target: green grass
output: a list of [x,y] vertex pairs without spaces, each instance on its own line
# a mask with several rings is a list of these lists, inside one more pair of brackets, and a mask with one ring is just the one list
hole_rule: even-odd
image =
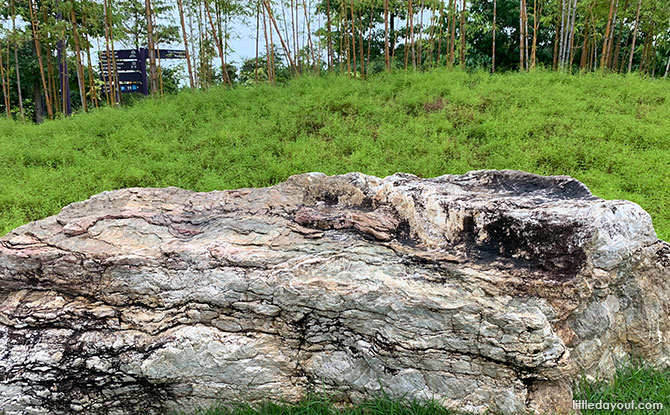
[[206,92],[185,92],[160,100],[147,100],[125,109],[107,109],[38,125],[25,125],[4,120],[0,122],[0,235],[26,222],[57,213],[63,206],[105,190],[134,186],[177,186],[200,191],[275,184],[298,172],[321,171],[330,174],[358,171],[383,176],[402,171],[425,177],[485,168],[520,169],[541,174],[568,174],[586,183],[597,196],[610,199],[627,199],[638,203],[651,214],[660,238],[670,238],[670,82],[629,76],[570,75],[547,72],[497,75],[440,70],[427,73],[400,72],[357,82],[345,77],[299,78],[282,87],[216,88]]
[[[593,403],[599,402],[622,403],[636,402],[636,404],[643,403],[663,403],[663,410],[659,411],[647,410],[626,410],[625,414],[635,415],[670,414],[670,369],[656,370],[640,365],[633,365],[621,368],[610,382],[601,381],[590,383],[584,380],[580,381],[576,386],[575,400],[586,400]],[[617,411],[591,409],[582,411],[583,415],[611,415]]]
[[337,405],[332,398],[321,395],[312,395],[300,402],[292,404],[288,403],[282,404],[267,402],[257,405],[252,405],[241,403],[214,406],[210,408],[197,411],[189,415],[456,415],[461,413],[448,410],[433,401],[424,402],[405,400],[393,400],[386,398],[381,398],[367,401],[354,405]]

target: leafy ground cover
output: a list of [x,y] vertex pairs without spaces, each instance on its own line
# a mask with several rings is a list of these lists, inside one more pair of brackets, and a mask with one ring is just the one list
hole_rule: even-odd
[[610,199],[627,199],[638,203],[651,214],[660,238],[670,239],[670,81],[627,76],[595,74],[580,76],[546,72],[494,75],[438,70],[426,73],[396,72],[363,81],[334,76],[318,78],[302,77],[282,87],[260,86],[181,93],[161,100],[146,100],[130,108],[101,110],[39,125],[25,125],[8,121],[0,121],[0,234],[29,221],[55,214],[65,205],[101,191],[134,186],[177,186],[200,191],[270,185],[284,180],[292,174],[318,170],[330,174],[358,171],[383,176],[401,171],[427,177],[478,169],[520,169],[541,174],[568,174],[586,183],[597,196]]

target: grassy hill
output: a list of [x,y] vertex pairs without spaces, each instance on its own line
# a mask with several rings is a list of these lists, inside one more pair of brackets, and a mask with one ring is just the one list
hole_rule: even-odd
[[5,120],[0,122],[0,235],[23,223],[57,213],[63,206],[104,190],[133,186],[177,186],[201,191],[252,186],[267,186],[284,180],[291,174],[317,170],[330,174],[358,171],[380,176],[402,171],[426,177],[486,168],[520,169],[541,174],[568,174],[586,183],[597,196],[610,199],[627,199],[638,203],[652,215],[659,237],[670,240],[670,81],[599,75],[574,76],[552,73],[490,75],[438,70],[427,73],[397,73],[360,81],[343,77],[301,78],[281,87],[262,86],[230,90],[219,88],[203,92],[185,92],[160,100],[145,100],[130,108],[101,110],[39,125],[25,125]]

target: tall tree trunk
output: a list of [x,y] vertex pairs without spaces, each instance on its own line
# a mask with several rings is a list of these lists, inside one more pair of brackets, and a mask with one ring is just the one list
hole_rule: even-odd
[[422,38],[423,30],[423,21],[425,4],[425,0],[421,0],[420,13],[420,19],[418,40],[417,57],[418,61],[417,64],[420,70],[422,67],[422,59],[423,51],[422,44],[423,36]]
[[635,21],[633,36],[630,53],[628,68],[628,73],[632,72],[632,67],[635,50],[635,48],[637,37],[639,25],[639,21],[641,6],[643,0],[639,0],[638,3]]
[[538,13],[537,0],[533,0],[533,33],[532,48],[530,62],[530,67],[533,71],[536,66],[536,61],[537,39],[537,35],[539,23],[538,20]]
[[[553,54],[553,63],[552,68],[555,72],[558,68],[558,64],[559,44],[559,33],[561,30],[561,20],[557,13],[557,19],[555,31],[554,45]],[[562,3],[559,8],[560,10],[562,7]],[[561,4],[562,2],[564,0],[561,0]]]
[[370,17],[370,21],[367,41],[368,45],[367,49],[366,66],[367,68],[369,65],[371,53],[372,39],[373,20],[374,16],[374,3],[371,3]]
[[670,72],[670,53],[667,62],[665,71],[664,78],[667,78]]
[[183,9],[183,0],[177,0],[180,19],[182,30],[182,34],[185,50],[185,56],[186,58],[189,77],[190,87],[194,89],[195,85],[191,63],[189,50],[187,33],[186,28]]
[[571,0],[561,0],[561,16],[558,30],[560,29],[557,64],[556,68],[560,70],[562,69],[563,60],[562,59],[564,53],[565,37],[565,33],[567,9],[567,5]]
[[579,0],[574,0],[572,8],[572,14],[570,28],[570,40],[568,48],[568,53],[566,58],[568,61],[568,66],[571,72],[572,70],[573,63],[574,57],[574,48],[575,30],[575,26],[577,6],[577,1]]
[[150,80],[151,94],[154,95],[158,92],[158,82],[157,75],[155,47],[154,43],[153,22],[153,13],[152,9],[151,0],[145,0],[145,10],[147,25],[147,31],[149,55],[150,67]]
[[32,0],[29,0],[29,5],[33,35],[35,46],[35,50],[37,55],[43,89],[47,108],[47,112],[50,119],[53,119],[53,110],[52,105],[48,91],[45,75],[41,52],[41,48],[39,38],[39,31],[37,25],[37,21],[35,17],[35,13],[33,5]]
[[496,51],[496,29],[497,7],[497,1],[493,0],[493,22],[492,45],[492,73],[495,73]]
[[[98,97],[95,85],[92,63],[90,48],[90,41],[86,30],[84,30],[84,37],[86,44],[87,68],[89,84],[89,91],[91,98],[93,104],[95,108],[99,107]],[[82,8],[82,23],[84,27],[87,27],[86,12],[85,8]]]
[[209,5],[207,0],[205,0],[204,5],[205,11],[210,24],[212,30],[212,34],[216,44],[219,54],[221,61],[222,76],[225,83],[232,85],[232,82],[231,82],[227,72],[227,67],[225,63],[225,57],[220,37],[217,35],[217,31],[216,26],[212,18],[211,13],[209,9]]
[[431,11],[430,26],[428,42],[429,52],[426,53],[426,66],[431,67],[433,66],[433,59],[435,50],[434,47],[435,37],[435,33],[437,25],[437,2],[433,2],[431,7]]
[[77,68],[78,82],[80,94],[82,109],[86,112],[88,112],[88,107],[86,97],[85,79],[82,61],[81,56],[81,51],[79,35],[75,12],[75,4],[74,0],[71,0],[70,20],[72,25],[75,48],[77,63]]
[[306,22],[307,32],[308,46],[310,49],[310,54],[312,59],[313,65],[313,69],[318,75],[319,71],[317,64],[317,62],[314,51],[314,46],[312,42],[311,32],[310,21],[308,13],[306,1],[302,0],[303,8]]
[[523,60],[524,55],[523,50],[524,43],[523,38],[524,38],[523,27],[523,10],[524,0],[519,1],[519,71],[523,71],[525,66]]
[[607,41],[607,54],[605,60],[605,66],[610,69],[611,65],[611,59],[613,50],[614,36],[615,29],[616,25],[619,5],[619,0],[616,1],[612,22],[612,26],[610,31],[609,38]]
[[389,0],[384,0],[384,23],[385,27],[384,42],[384,50],[385,64],[387,71],[391,70],[390,60],[389,39]]
[[265,13],[265,9],[263,7],[262,11],[262,18],[263,22],[264,34],[266,53],[266,58],[267,70],[268,81],[271,85],[273,81],[272,76],[272,69],[270,57],[270,49],[268,37],[267,25]]
[[12,30],[12,34],[14,37],[14,56],[16,76],[19,108],[21,120],[25,122],[25,117],[21,87],[21,83],[19,66],[18,57],[18,43],[16,39],[17,33],[16,35],[15,19],[16,15],[15,6],[14,0],[11,0],[11,10]]
[[0,79],[2,84],[2,88],[4,103],[5,108],[7,117],[11,119],[11,111],[9,91],[9,75],[7,72],[7,80],[5,77],[5,71],[2,54],[2,44],[0,41]]
[[116,55],[115,51],[114,28],[112,20],[113,13],[111,0],[107,0],[107,9],[109,13],[109,30],[110,46],[112,54],[112,69],[115,82],[116,90],[115,88],[116,99],[119,104],[123,103],[122,102],[121,88],[120,84],[119,75],[117,70]]
[[527,72],[529,68],[529,54],[528,41],[529,37],[528,30],[528,21],[527,4],[527,0],[523,0],[524,8],[523,6],[524,12],[524,42],[525,64],[525,68]]
[[408,14],[409,22],[409,45],[411,50],[412,58],[412,65],[415,70],[416,68],[416,55],[415,51],[414,32],[414,17],[412,0],[408,0],[408,10],[409,16]]
[[[331,71],[334,63],[333,48],[332,41],[331,18],[330,4],[330,0],[326,0],[326,6],[327,28],[327,32],[328,66],[328,71]],[[385,5],[388,5],[388,0],[385,0]]]
[[[268,17],[275,29],[283,48],[289,61],[289,63],[294,69],[297,74],[297,69],[295,65],[293,60],[291,59],[290,50],[284,41],[278,26],[275,19],[274,20],[273,14],[267,0],[262,0],[268,12]],[[272,33],[271,29],[269,33]]]
[[354,77],[357,71],[356,52],[356,46],[355,42],[356,36],[355,27],[354,6],[354,2],[355,1],[351,0],[350,4],[351,10],[351,36],[352,66]]
[[358,16],[360,24],[359,35],[359,46],[360,58],[361,74],[361,78],[365,80],[365,71],[364,50],[363,33],[364,29],[363,24],[361,13],[359,13]]
[[615,0],[610,0],[610,9],[607,23],[604,37],[603,38],[603,46],[601,55],[600,68],[602,70],[604,70],[606,65],[606,58],[609,41],[613,15],[615,6]]
[[455,59],[455,40],[456,18],[456,4],[457,0],[449,0],[452,4],[451,21],[450,46],[448,67],[453,67]]
[[257,84],[258,82],[258,71],[259,45],[260,23],[260,2],[257,2],[256,9],[256,29],[255,56],[255,60],[254,79]]
[[588,29],[589,23],[589,14],[587,14],[585,19],[582,50],[580,62],[580,70],[584,70],[586,65],[587,60],[588,48],[588,39],[589,33]]
[[34,121],[37,125],[43,122],[43,118],[44,106],[40,89],[40,85],[38,81],[34,79],[33,86],[34,112]]
[[462,7],[460,21],[461,40],[460,61],[460,65],[465,69],[466,45],[466,0],[462,0]]

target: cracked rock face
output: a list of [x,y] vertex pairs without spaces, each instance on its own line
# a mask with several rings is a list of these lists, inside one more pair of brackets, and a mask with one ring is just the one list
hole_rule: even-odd
[[422,179],[402,173],[382,179],[357,173],[331,177],[316,173],[300,175],[273,187],[199,193],[178,189],[128,189],[102,193],[64,208],[58,215],[20,227],[0,240],[0,407],[8,414],[162,414],[172,410],[188,410],[220,400],[299,400],[311,389],[333,394],[346,403],[377,395],[438,400],[448,407],[479,413],[489,410],[516,415],[530,409],[565,413],[571,406],[571,382],[582,373],[596,377],[611,376],[617,363],[633,357],[667,367],[670,361],[670,245],[657,239],[648,214],[632,202],[599,200],[580,182],[565,176],[543,177],[516,171],[479,171],[461,175]]

